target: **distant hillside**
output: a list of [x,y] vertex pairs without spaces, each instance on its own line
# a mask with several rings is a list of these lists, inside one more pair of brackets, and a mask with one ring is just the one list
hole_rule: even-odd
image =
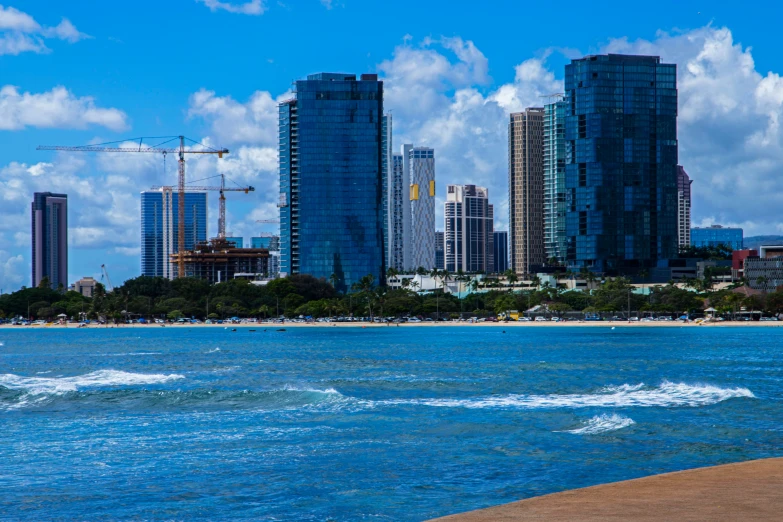
[[765,235],[763,236],[757,236],[745,237],[743,242],[746,249],[758,249],[759,246],[766,245],[783,245],[783,236],[779,235]]

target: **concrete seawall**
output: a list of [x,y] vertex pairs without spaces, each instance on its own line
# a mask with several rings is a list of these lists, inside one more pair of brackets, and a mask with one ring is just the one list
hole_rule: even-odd
[[783,516],[783,458],[774,458],[670,473],[626,481],[595,486],[542,496],[485,509],[434,519],[441,522],[503,522],[539,520],[594,522],[603,521],[716,521],[781,520]]

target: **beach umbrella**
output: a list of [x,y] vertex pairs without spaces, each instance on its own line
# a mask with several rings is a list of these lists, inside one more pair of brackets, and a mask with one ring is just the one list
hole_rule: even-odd
[[67,316],[66,314],[62,313],[56,316],[59,318],[66,318]]

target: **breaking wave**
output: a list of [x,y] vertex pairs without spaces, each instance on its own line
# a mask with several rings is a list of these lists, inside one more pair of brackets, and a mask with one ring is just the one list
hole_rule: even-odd
[[565,430],[565,433],[584,435],[593,435],[618,430],[635,424],[634,420],[628,417],[616,414],[608,415],[607,414],[595,416],[584,423],[582,427],[570,430]]
[[387,401],[387,403],[404,404],[418,404],[435,407],[457,407],[477,409],[545,409],[601,407],[690,407],[710,405],[733,398],[754,398],[753,392],[746,388],[725,388],[709,385],[693,385],[664,381],[660,386],[647,388],[644,384],[632,385],[609,386],[601,389],[596,393],[588,394],[571,394],[527,395],[515,394],[465,399],[420,399]]
[[79,376],[65,377],[26,377],[13,374],[6,374],[0,375],[0,386],[13,390],[23,390],[33,395],[46,394],[60,394],[77,391],[84,388],[109,387],[158,384],[185,378],[177,374],[143,374],[112,370],[100,370]]

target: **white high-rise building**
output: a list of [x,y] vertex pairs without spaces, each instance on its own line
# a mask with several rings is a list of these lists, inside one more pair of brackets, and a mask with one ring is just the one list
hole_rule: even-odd
[[410,207],[410,258],[407,268],[413,270],[422,267],[429,270],[435,267],[435,245],[433,239],[433,234],[435,230],[435,168],[434,149],[425,147],[414,147],[410,145],[403,145],[403,152],[408,160],[403,164],[409,171],[410,187],[409,191]]
[[488,203],[488,189],[473,185],[448,185],[444,212],[445,228],[445,269],[452,273],[460,271],[467,273],[490,272],[494,270],[494,214],[493,205]]

